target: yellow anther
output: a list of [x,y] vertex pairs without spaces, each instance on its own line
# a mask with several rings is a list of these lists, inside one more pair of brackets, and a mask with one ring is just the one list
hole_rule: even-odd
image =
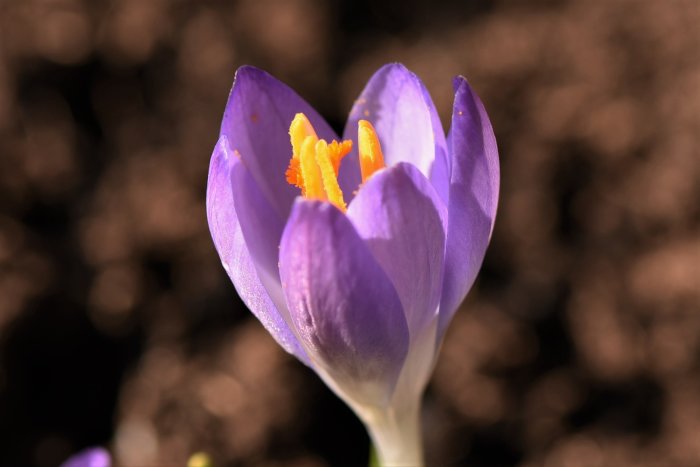
[[311,124],[304,114],[298,113],[291,123],[289,131],[292,148],[292,156],[286,174],[287,182],[300,188],[304,197],[311,199],[317,199],[331,202],[343,211],[347,210],[337,178],[341,159],[352,150],[352,142],[348,140],[340,142],[333,141],[329,144],[324,140],[319,140]]
[[307,136],[312,136],[316,138],[318,137],[312,125],[306,116],[302,113],[297,113],[292,121],[289,129],[289,133],[293,150],[293,158],[299,158],[302,145]]
[[297,113],[289,128],[289,132],[293,153],[289,166],[286,172],[286,178],[287,182],[302,189],[302,194],[305,195],[305,189],[301,171],[300,160],[300,155],[303,142],[309,136],[317,137],[314,129],[306,116],[302,113]]
[[315,144],[316,162],[320,172],[328,201],[329,201],[344,211],[346,210],[346,205],[343,198],[343,194],[338,183],[336,172],[330,156],[331,152],[329,146],[325,140],[320,140]]
[[375,129],[369,121],[361,119],[358,123],[358,136],[359,158],[362,181],[363,183],[375,172],[385,167],[385,164],[381,147]]
[[324,200],[326,197],[320,169],[316,160],[316,144],[319,140],[313,136],[307,136],[301,145],[300,158],[301,176],[303,185],[302,190],[302,194],[305,198]]
[[[307,198],[329,201],[345,212],[346,206],[342,191],[338,182],[339,167],[342,158],[352,150],[352,142],[348,140],[328,143],[324,140],[319,140],[315,131],[307,117],[303,113],[298,113],[291,123],[289,132],[292,149],[292,155],[286,174],[287,182],[301,189],[302,195]],[[385,167],[384,159],[379,140],[375,130],[371,123],[366,120],[359,120],[358,125],[358,134],[359,158],[362,180],[362,184],[375,172]]]

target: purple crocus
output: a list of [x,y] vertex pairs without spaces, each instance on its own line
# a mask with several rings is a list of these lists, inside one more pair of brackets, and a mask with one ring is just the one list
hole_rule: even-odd
[[74,455],[61,464],[61,467],[110,467],[111,463],[111,459],[109,453],[104,448],[98,447],[91,447],[93,448],[88,448]]
[[475,280],[492,233],[497,206],[500,176],[497,149],[492,127],[482,103],[463,76],[454,79],[455,98],[450,131],[447,138],[428,92],[418,77],[399,64],[387,64],[376,72],[352,107],[341,141],[321,116],[290,88],[260,69],[247,66],[238,69],[223,118],[220,137],[212,156],[208,180],[207,211],[212,237],[223,264],[241,298],[281,346],[311,368],[358,414],[368,429],[384,465],[418,465],[422,463],[419,421],[420,399],[429,378],[448,323]]

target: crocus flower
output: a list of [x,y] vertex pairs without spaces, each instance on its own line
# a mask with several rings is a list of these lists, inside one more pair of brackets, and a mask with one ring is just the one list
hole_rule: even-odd
[[289,87],[259,69],[246,66],[237,71],[210,166],[207,196],[207,212],[212,237],[223,264],[241,298],[283,348],[314,370],[363,419],[384,465],[420,465],[422,461],[419,421],[420,401],[448,323],[475,280],[493,230],[499,187],[499,163],[493,131],[483,105],[463,76],[454,79],[455,98],[450,131],[447,138],[428,92],[418,77],[399,64],[387,64],[374,74],[352,108],[341,140],[321,116]]
[[109,453],[104,448],[98,447],[94,447],[92,448],[88,448],[74,455],[61,464],[61,467],[110,467],[111,463],[111,459]]

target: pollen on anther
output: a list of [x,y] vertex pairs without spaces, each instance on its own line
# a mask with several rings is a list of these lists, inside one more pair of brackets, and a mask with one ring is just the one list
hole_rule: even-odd
[[285,174],[288,183],[301,189],[302,196],[309,199],[316,199],[332,203],[342,211],[346,211],[346,205],[337,179],[341,160],[352,150],[352,142],[348,140],[327,142],[318,138],[313,127],[304,114],[300,113],[295,116],[290,126],[289,132],[292,149],[292,156]]
[[363,184],[372,174],[385,167],[384,159],[380,143],[376,131],[370,122],[366,120],[360,120],[358,123],[358,150],[361,174]]

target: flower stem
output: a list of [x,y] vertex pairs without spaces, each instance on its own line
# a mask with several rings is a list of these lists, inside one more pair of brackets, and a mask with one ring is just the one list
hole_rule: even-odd
[[422,448],[420,422],[420,403],[399,411],[389,407],[386,411],[372,413],[371,419],[365,422],[375,447],[382,467],[396,467],[401,466],[420,467],[424,466]]

